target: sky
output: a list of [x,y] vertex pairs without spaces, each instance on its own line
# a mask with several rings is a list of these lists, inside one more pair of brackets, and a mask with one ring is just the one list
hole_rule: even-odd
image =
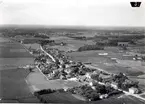
[[142,3],[140,8],[132,8],[129,2],[134,0],[0,0],[0,25],[8,24],[29,25],[27,24],[34,25],[53,25],[57,26],[61,25],[72,26],[145,26],[145,0],[135,0],[137,1],[141,1]]

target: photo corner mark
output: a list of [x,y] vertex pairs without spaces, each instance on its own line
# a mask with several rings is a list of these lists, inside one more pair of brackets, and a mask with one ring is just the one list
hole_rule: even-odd
[[140,7],[141,6],[141,2],[130,2],[131,7]]

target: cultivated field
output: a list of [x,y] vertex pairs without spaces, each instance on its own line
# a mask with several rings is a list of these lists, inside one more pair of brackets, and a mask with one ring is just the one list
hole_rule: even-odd
[[28,99],[26,98],[32,97],[34,98],[33,101],[38,102],[38,98],[37,100],[30,91],[30,90],[25,80],[25,79],[29,73],[29,70],[22,69],[18,69],[17,67],[23,65],[29,64],[33,64],[34,63],[34,59],[20,44],[14,43],[9,43],[11,40],[3,38],[0,38],[0,98],[4,98],[5,99],[4,101],[2,100],[1,102],[8,102],[12,101],[13,102],[17,102],[19,100],[21,102],[19,99],[24,100],[23,98],[25,98],[25,101],[21,101],[24,102]]

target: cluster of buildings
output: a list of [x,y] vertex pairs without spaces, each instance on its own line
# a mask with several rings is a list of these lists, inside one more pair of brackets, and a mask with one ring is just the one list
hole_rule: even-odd
[[[120,89],[122,90],[118,82],[113,79],[117,77],[113,77],[116,75],[106,73],[101,71],[99,71],[95,69],[86,67],[85,65],[80,62],[75,62],[71,60],[70,61],[66,55],[61,53],[64,53],[62,52],[57,49],[51,49],[45,48],[46,52],[50,54],[55,58],[56,62],[52,62],[48,56],[43,53],[35,60],[35,63],[48,78],[48,79],[52,80],[53,79],[58,79],[69,80],[78,81],[84,84],[90,85],[93,90],[95,90],[94,84],[97,83],[103,85],[112,87],[112,88],[117,90]],[[139,89],[136,87],[132,86],[128,88],[128,92],[129,92],[134,94],[139,93]],[[121,84],[126,84],[131,83],[133,82],[128,79],[127,79]],[[101,99],[106,98],[109,96],[105,94],[100,96]],[[124,75],[122,76],[126,78],[126,76]]]

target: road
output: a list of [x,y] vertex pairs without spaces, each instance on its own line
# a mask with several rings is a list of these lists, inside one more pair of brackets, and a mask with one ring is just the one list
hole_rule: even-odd
[[53,56],[46,52],[42,47],[41,45],[40,48],[46,55],[47,55],[51,58],[53,62],[57,62],[56,61],[53,57]]

